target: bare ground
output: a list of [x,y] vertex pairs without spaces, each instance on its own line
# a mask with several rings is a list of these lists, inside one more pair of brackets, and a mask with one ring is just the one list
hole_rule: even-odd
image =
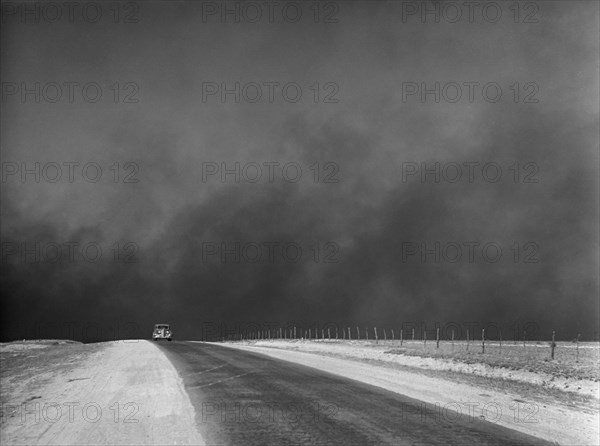
[[194,411],[176,371],[166,357],[150,342],[137,340],[89,344],[43,340],[0,345],[0,373],[2,407],[0,431],[0,444],[5,445],[66,444],[88,445],[93,444],[204,444],[194,425]]
[[576,445],[599,445],[600,432],[599,385],[596,376],[598,346],[579,355],[580,363],[555,363],[548,366],[536,367],[537,362],[547,363],[543,354],[538,359],[524,355],[519,365],[519,352],[513,352],[509,364],[495,365],[496,357],[458,351],[454,357],[447,351],[443,355],[413,346],[405,351],[391,344],[360,341],[270,341],[223,343],[229,347],[258,351],[273,357],[299,363],[377,386],[440,406],[441,411],[467,413],[467,411],[510,428],[561,444]]

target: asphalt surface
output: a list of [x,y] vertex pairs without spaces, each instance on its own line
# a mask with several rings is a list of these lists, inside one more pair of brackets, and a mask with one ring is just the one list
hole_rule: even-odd
[[439,445],[548,445],[545,441],[463,414],[440,411],[435,406],[372,386],[299,365],[267,357],[257,353],[234,350],[216,344],[172,341],[158,343],[167,356],[179,371],[196,412],[196,424],[209,445]]

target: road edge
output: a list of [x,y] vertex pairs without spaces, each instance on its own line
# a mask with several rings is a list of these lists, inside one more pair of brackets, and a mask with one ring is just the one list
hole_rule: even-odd
[[[484,391],[476,401],[499,404],[507,410],[518,395],[500,393],[489,389],[452,382],[441,378],[435,378],[414,372],[404,371],[348,359],[342,359],[316,353],[230,343],[217,343],[228,348],[256,352],[274,358],[292,362],[375,386],[432,404],[442,404],[452,412],[452,404],[474,401],[469,395],[480,391]],[[598,438],[598,422],[593,415],[588,415],[582,420],[582,412],[568,411],[563,408],[544,408],[546,417],[538,423],[529,423],[518,419],[513,411],[502,410],[498,419],[485,418],[490,422],[557,444],[580,446],[586,444],[592,445],[597,444],[594,439]],[[481,398],[485,394],[489,398]],[[573,428],[574,422],[578,429]]]

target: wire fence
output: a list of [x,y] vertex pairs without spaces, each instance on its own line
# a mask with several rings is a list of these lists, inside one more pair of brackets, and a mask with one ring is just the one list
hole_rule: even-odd
[[287,340],[325,342],[358,342],[369,344],[389,346],[391,348],[405,348],[406,352],[427,350],[431,352],[438,351],[442,353],[473,353],[507,355],[519,350],[526,351],[528,356],[538,358],[542,357],[554,360],[559,350],[570,359],[579,362],[581,348],[587,348],[587,343],[582,343],[580,332],[575,336],[571,342],[556,342],[556,332],[552,331],[551,339],[544,341],[527,340],[527,333],[523,331],[521,339],[504,340],[500,331],[493,339],[487,339],[485,329],[477,330],[466,330],[466,335],[460,339],[456,338],[454,330],[442,340],[440,329],[418,331],[413,328],[412,330],[381,328],[340,327],[328,328],[301,328],[296,326],[292,327],[248,330],[244,332],[231,333],[221,338],[222,341],[264,341]]

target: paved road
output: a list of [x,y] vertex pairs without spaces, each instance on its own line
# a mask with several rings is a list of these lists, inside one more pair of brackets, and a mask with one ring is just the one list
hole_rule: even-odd
[[547,445],[548,443],[502,427],[464,415],[453,421],[452,416],[440,416],[434,406],[375,387],[295,364],[266,357],[257,353],[239,351],[209,343],[175,342],[158,344],[179,370],[196,411],[196,422],[207,443],[213,445],[409,445]]

